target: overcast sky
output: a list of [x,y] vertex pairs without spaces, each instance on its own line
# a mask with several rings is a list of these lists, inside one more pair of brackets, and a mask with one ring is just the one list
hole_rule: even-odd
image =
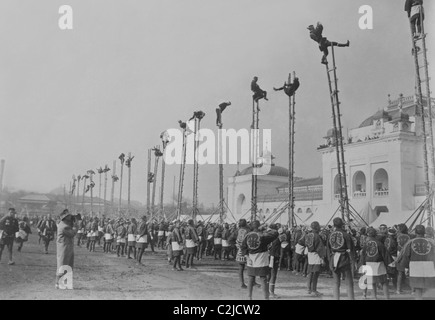
[[[306,178],[321,175],[321,158],[316,149],[332,123],[325,69],[320,63],[321,53],[310,37],[306,26],[321,21],[324,25],[324,35],[330,39],[342,42],[350,40],[350,48],[339,48],[336,52],[344,128],[356,127],[366,118],[387,105],[387,95],[397,98],[399,93],[413,95],[414,72],[409,25],[402,0],[272,0],[268,1],[254,0],[61,0],[1,0],[0,9],[0,158],[6,160],[4,184],[10,188],[46,192],[70,182],[70,177],[113,162],[123,152],[135,155],[132,168],[132,199],[146,203],[146,175],[147,149],[160,143],[159,134],[165,129],[177,127],[179,119],[187,120],[196,109],[207,113],[201,125],[215,130],[215,109],[218,103],[229,99],[233,104],[224,113],[224,128],[249,128],[251,121],[251,99],[250,82],[253,76],[259,76],[259,85],[269,93],[269,102],[262,103],[260,128],[272,128],[272,149],[277,165],[288,167],[288,99],[282,92],[274,93],[272,87],[282,85],[291,71],[296,71],[302,83],[296,98],[296,174]],[[218,167],[211,165],[200,166],[199,201],[208,204],[218,202]],[[428,34],[429,58],[435,51],[435,1],[426,1],[426,30]],[[58,28],[59,7],[64,4],[71,5],[74,11],[74,30],[63,31]],[[360,16],[358,10],[361,5],[371,5],[374,12],[374,30],[360,30],[358,23]],[[173,177],[178,176],[179,166],[167,167],[166,194],[168,198],[172,195]],[[186,169],[185,196],[192,198],[192,165]],[[233,175],[237,166],[225,166],[225,176]],[[434,60],[430,74],[435,75]]]

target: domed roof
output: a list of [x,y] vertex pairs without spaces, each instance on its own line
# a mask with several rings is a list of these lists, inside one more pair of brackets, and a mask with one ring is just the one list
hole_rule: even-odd
[[[277,176],[288,177],[289,175],[289,170],[283,167],[272,165],[270,171],[267,175],[272,176]],[[239,173],[239,175],[243,176],[244,175],[252,175],[252,167],[247,167],[249,168],[246,168]]]

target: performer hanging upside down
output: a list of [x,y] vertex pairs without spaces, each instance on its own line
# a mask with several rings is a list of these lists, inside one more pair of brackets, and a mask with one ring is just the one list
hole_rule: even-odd
[[330,42],[327,38],[322,36],[323,28],[323,26],[319,21],[316,26],[311,25],[306,29],[310,30],[310,37],[319,44],[319,50],[323,52],[324,54],[321,61],[322,64],[327,64],[327,57],[329,54],[328,47],[334,46],[341,47],[349,47],[350,44],[349,39],[346,44],[342,44],[335,42]]
[[299,78],[295,77],[294,82],[289,84],[285,83],[284,84],[282,87],[278,88],[272,88],[276,91],[284,90],[284,91],[289,97],[293,96],[300,85]]
[[258,77],[255,76],[252,81],[251,84],[251,89],[254,93],[253,98],[255,102],[257,102],[261,99],[263,98],[267,101],[268,101],[267,96],[267,92],[261,89],[257,82],[258,81]]

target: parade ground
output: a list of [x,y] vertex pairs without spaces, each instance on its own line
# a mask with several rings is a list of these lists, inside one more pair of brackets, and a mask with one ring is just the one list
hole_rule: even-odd
[[[237,272],[237,264],[233,261],[218,261],[209,256],[196,263],[196,269],[183,269],[186,271],[172,271],[172,265],[168,264],[165,251],[157,249],[155,255],[148,248],[142,260],[143,265],[138,265],[134,259],[129,260],[124,257],[118,257],[114,254],[104,254],[102,247],[96,247],[96,252],[90,252],[84,247],[75,247],[75,265],[73,277],[73,290],[65,290],[55,289],[56,250],[55,243],[50,243],[49,254],[44,254],[43,246],[38,244],[38,235],[32,234],[24,245],[22,252],[18,252],[14,246],[14,257],[15,265],[8,266],[6,254],[0,263],[0,300],[20,299],[33,300],[37,299],[60,300],[76,299],[119,300],[133,299],[138,300],[247,300],[247,290],[240,288]],[[296,275],[289,271],[279,271],[275,293],[279,296],[279,300],[333,300],[332,290],[333,280],[323,273],[320,277],[318,290],[324,295],[318,298],[307,295],[306,278]],[[408,289],[403,295],[395,295],[390,286],[390,300],[409,299],[415,299]],[[362,291],[358,287],[358,280],[355,279],[355,298],[362,301]],[[261,288],[255,288],[253,298],[262,300]],[[435,289],[425,293],[425,299],[435,299]],[[347,299],[345,286],[341,286],[341,299]],[[377,298],[385,299],[380,289]]]

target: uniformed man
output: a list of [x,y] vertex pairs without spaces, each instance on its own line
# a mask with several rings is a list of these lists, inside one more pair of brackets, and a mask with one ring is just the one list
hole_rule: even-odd
[[308,294],[317,297],[319,297],[323,295],[317,291],[317,284],[321,269],[321,268],[324,263],[324,259],[326,255],[326,249],[325,244],[320,236],[320,225],[317,221],[313,221],[311,225],[312,232],[308,233],[303,238],[303,246],[307,247],[308,253],[308,280],[307,282]]
[[267,277],[270,272],[269,263],[269,258],[268,245],[278,238],[278,232],[275,230],[270,230],[263,232],[259,232],[260,223],[257,219],[250,224],[253,230],[246,235],[242,243],[241,248],[242,254],[246,257],[247,263],[247,272],[249,277],[248,286],[248,296],[251,301],[252,299],[252,294],[256,276],[260,276],[261,285],[265,300],[269,300],[269,287],[267,281]]
[[386,267],[392,262],[392,259],[384,245],[379,238],[375,229],[371,227],[367,230],[368,237],[361,251],[361,264],[366,266],[368,269],[366,275],[367,286],[364,290],[364,298],[367,298],[367,289],[370,288],[373,290],[373,296],[376,301],[377,299],[377,285],[380,284],[382,285],[385,297],[388,301],[389,297],[389,294],[387,276],[387,271]]
[[430,238],[425,238],[426,231],[424,225],[417,225],[415,229],[416,238],[408,240],[403,249],[400,256],[396,262],[404,268],[409,268],[409,279],[410,285],[415,291],[415,296],[416,300],[421,300],[425,289],[435,288],[435,241]]
[[52,240],[54,240],[55,233],[57,230],[56,224],[54,220],[52,219],[51,214],[48,214],[46,219],[43,224],[42,224],[40,229],[42,234],[44,246],[45,248],[45,254],[48,254],[48,250],[49,244]]
[[329,253],[329,258],[330,268],[332,271],[335,283],[334,286],[334,298],[339,301],[340,297],[340,283],[342,274],[345,275],[347,283],[347,292],[349,300],[354,300],[354,293],[352,272],[351,270],[355,256],[354,244],[349,234],[343,229],[344,225],[343,220],[337,216],[333,221],[334,229],[329,236],[327,246]]
[[335,42],[330,42],[327,38],[322,36],[323,30],[323,25],[319,22],[318,21],[316,26],[315,28],[312,24],[307,28],[310,32],[310,36],[312,40],[313,40],[319,44],[319,50],[323,52],[323,56],[321,62],[323,64],[327,64],[327,57],[329,54],[328,47],[334,46],[341,47],[349,47],[350,44],[349,39],[346,44],[342,44]]
[[[398,250],[397,258],[399,258],[400,254],[400,253],[405,246],[407,242],[411,239],[410,235],[408,233],[408,227],[404,224],[399,224],[398,226],[397,239],[397,252]],[[396,294],[401,294],[403,293],[402,289],[403,283],[404,282],[406,277],[405,272],[405,268],[403,268],[403,264],[397,264],[396,262],[397,276],[397,283]]]
[[193,263],[193,259],[196,253],[197,247],[199,240],[198,236],[194,227],[194,223],[193,219],[189,219],[188,224],[184,231],[185,238],[186,244],[186,262],[185,267],[188,268],[194,268]]
[[7,247],[9,255],[9,260],[8,265],[14,265],[13,256],[13,245],[15,237],[15,233],[19,231],[18,221],[15,216],[16,216],[16,212],[14,208],[9,208],[8,215],[5,215],[0,221],[0,262],[5,245]]
[[250,230],[247,225],[247,223],[245,219],[240,219],[238,225],[239,227],[237,233],[236,245],[237,249],[236,261],[238,262],[239,268],[238,272],[241,285],[241,288],[246,289],[247,287],[244,281],[244,271],[246,263],[246,258],[243,254],[241,249],[241,245],[245,237],[250,231]]

